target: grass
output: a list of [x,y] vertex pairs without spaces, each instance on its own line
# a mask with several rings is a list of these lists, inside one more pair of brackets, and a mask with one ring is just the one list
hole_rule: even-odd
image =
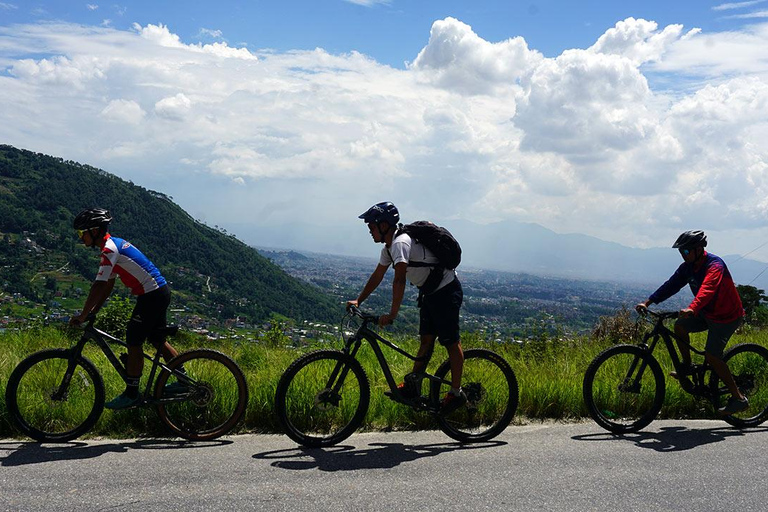
[[[580,420],[588,417],[582,398],[582,382],[585,371],[591,360],[601,351],[612,344],[608,341],[594,341],[585,336],[565,339],[551,339],[523,344],[487,344],[471,333],[464,335],[463,348],[488,348],[500,354],[510,363],[517,377],[519,388],[519,406],[513,422],[550,419],[561,420]],[[235,432],[276,433],[281,431],[274,413],[274,395],[279,378],[292,361],[302,354],[318,348],[340,348],[341,341],[316,346],[300,348],[284,347],[271,348],[260,344],[239,342],[225,342],[210,346],[233,357],[245,373],[249,388],[249,402],[244,421],[240,423]],[[371,390],[370,405],[363,428],[370,430],[412,430],[436,428],[432,418],[391,401],[382,394],[388,388],[373,352],[367,345],[360,350],[358,357],[370,381]],[[0,389],[4,389],[10,373],[23,358],[36,351],[49,348],[65,348],[72,344],[72,335],[51,326],[18,332],[0,333]],[[152,409],[133,409],[121,412],[104,411],[96,427],[87,435],[95,437],[114,437],[168,436],[168,432]],[[667,378],[665,405],[659,418],[715,418],[711,408],[683,392],[673,379]],[[84,353],[98,368],[104,380],[107,400],[122,392],[123,383],[97,347],[88,345]],[[729,346],[739,343],[755,343],[768,347],[768,331],[747,328],[735,334]],[[411,361],[384,347],[394,375],[399,378],[410,371]],[[0,396],[0,438],[19,436],[8,420],[4,392]],[[207,345],[204,339],[186,335],[171,342],[182,351]],[[418,340],[414,337],[395,337],[394,342],[412,353],[416,352]],[[654,354],[666,374],[673,368],[665,349],[658,347]],[[429,370],[433,371],[448,357],[443,347],[436,347]],[[693,335],[694,346],[703,346],[705,335]],[[145,378],[148,373],[149,365],[145,365]]]

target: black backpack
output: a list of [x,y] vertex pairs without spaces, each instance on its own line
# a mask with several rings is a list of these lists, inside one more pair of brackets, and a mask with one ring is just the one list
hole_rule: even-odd
[[[460,264],[462,251],[458,242],[446,228],[438,226],[428,221],[417,221],[409,224],[401,225],[398,235],[404,233],[408,234],[412,239],[422,244],[439,259],[440,265],[446,269],[454,269]],[[437,266],[435,265],[410,263],[408,265],[421,266]]]

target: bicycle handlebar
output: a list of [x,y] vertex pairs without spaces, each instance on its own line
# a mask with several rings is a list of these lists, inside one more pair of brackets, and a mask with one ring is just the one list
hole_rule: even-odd
[[358,317],[367,322],[371,322],[377,324],[379,320],[379,316],[368,313],[363,311],[357,306],[353,305],[349,305],[347,309],[348,309],[349,313],[353,315]]
[[643,310],[637,312],[643,316],[649,315],[658,320],[664,320],[678,318],[680,314],[680,311],[653,311],[647,308]]

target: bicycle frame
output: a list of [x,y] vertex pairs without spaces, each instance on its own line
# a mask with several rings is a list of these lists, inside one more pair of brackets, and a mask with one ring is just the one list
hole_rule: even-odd
[[[664,325],[664,321],[678,316],[678,312],[662,313],[648,312],[656,318],[653,330],[644,336],[641,346],[652,354],[661,338],[664,342],[675,370],[679,372],[683,369],[683,363],[679,354],[675,341],[686,345],[690,350],[699,355],[704,356],[705,352],[694,348],[691,344],[680,339],[674,332]],[[678,379],[683,390],[695,396],[703,396],[713,401],[717,400],[719,395],[708,389],[704,381],[704,377],[707,371],[714,371],[705,359],[701,365],[694,365],[695,373],[690,376],[697,378],[692,384],[685,375]],[[639,379],[646,367],[641,367],[633,385],[639,385]],[[633,363],[629,375],[633,372],[635,363]],[[650,345],[646,342],[650,339],[652,340]]]
[[[127,382],[128,377],[126,368],[109,345],[110,341],[128,349],[127,343],[93,326],[96,317],[94,315],[85,326],[85,330],[79,341],[69,349],[71,355],[69,365],[58,393],[65,394],[75,368],[75,361],[81,354],[87,342],[91,340],[99,347],[109,362],[121,377],[123,381]],[[142,351],[143,358],[153,363],[151,369],[143,395],[145,404],[152,403],[178,401],[186,397],[183,396],[155,400],[151,394],[152,388],[158,368],[170,372],[178,379],[187,383],[193,382],[185,375],[170,368],[160,361],[161,351],[158,347],[154,357]]]
[[[353,336],[347,340],[342,351],[354,358],[362,345],[362,341],[366,339],[372,348],[389,387],[394,397],[398,397],[397,401],[410,405],[417,406],[411,401],[403,398],[384,354],[380,344],[383,344],[414,362],[431,360],[431,353],[421,357],[412,355],[392,342],[386,339],[368,327],[370,323],[378,323],[378,317],[366,314],[355,307],[350,308],[351,314],[362,318],[362,323]],[[451,383],[424,371],[419,373],[420,378],[429,380],[433,385],[445,383],[450,385]],[[344,373],[338,381],[334,390],[338,393],[338,388],[346,376],[347,368],[344,368]],[[337,367],[332,374],[329,382],[334,382],[338,369]]]

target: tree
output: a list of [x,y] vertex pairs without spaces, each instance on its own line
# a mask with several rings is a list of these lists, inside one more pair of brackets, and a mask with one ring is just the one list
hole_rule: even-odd
[[741,299],[745,312],[747,322],[752,323],[756,318],[758,310],[761,308],[762,303],[768,301],[768,296],[766,296],[764,290],[758,289],[756,287],[748,285],[737,285],[737,289]]

